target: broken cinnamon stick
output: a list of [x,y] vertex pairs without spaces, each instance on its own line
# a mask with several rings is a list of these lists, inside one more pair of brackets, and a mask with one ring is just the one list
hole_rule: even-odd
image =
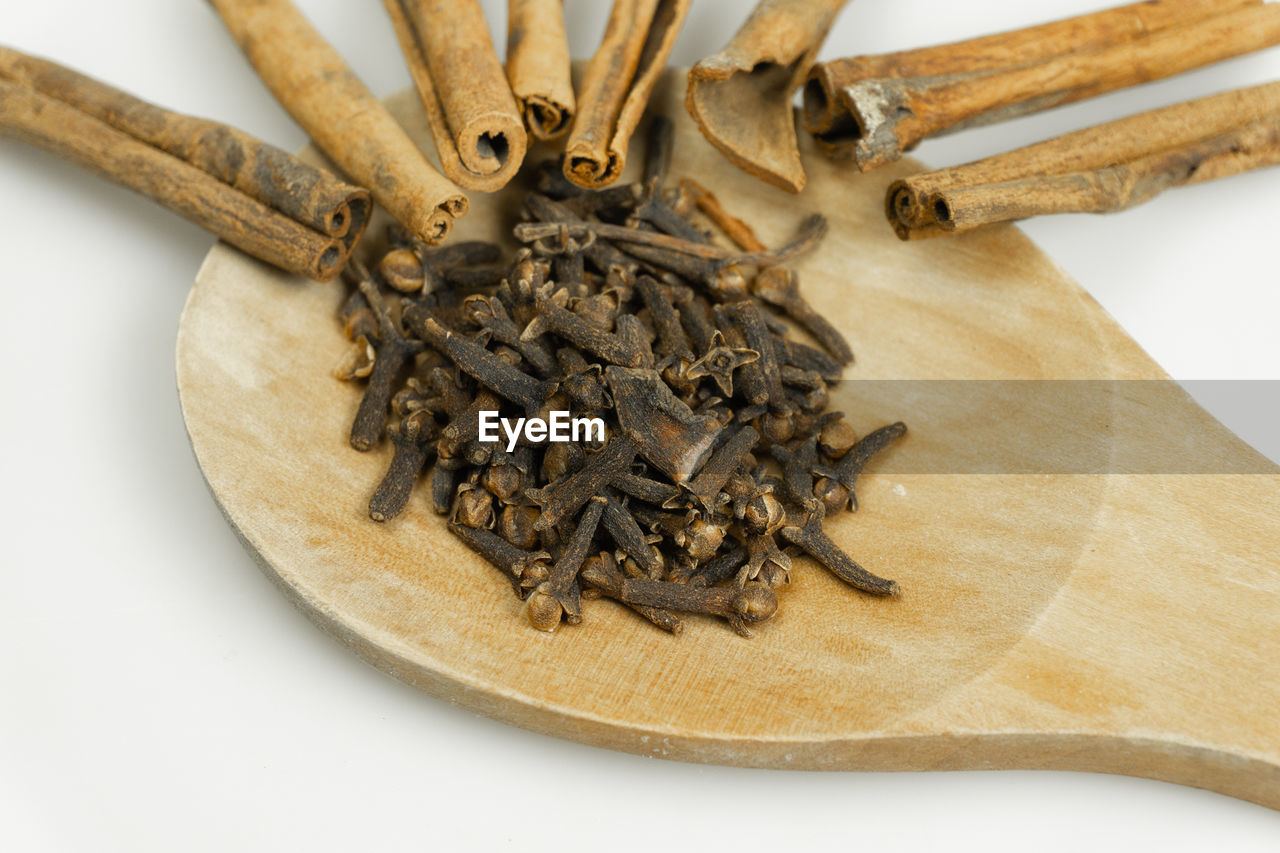
[[162,109],[99,81],[52,62],[0,46],[0,77],[30,88],[186,162],[306,226],[341,240],[347,250],[353,247],[367,225],[372,206],[369,193],[231,126]]
[[1136,115],[961,166],[910,176],[889,186],[885,210],[899,237],[906,240],[963,232],[984,225],[1051,213],[1119,211],[1143,202],[1169,188],[1216,179],[1280,163],[1280,82],[1229,92]]
[[0,79],[0,136],[8,136],[52,152],[154,200],[246,252],[280,268],[319,280],[332,279],[344,266],[350,252],[341,239],[324,234],[291,219],[180,158],[171,155],[47,95],[7,79]]
[[805,122],[828,154],[851,157],[863,171],[888,162],[929,136],[1007,119],[1168,76],[1280,42],[1280,8],[1253,0],[1167,0],[1163,3],[1137,4],[1021,30],[938,47],[881,56],[839,60],[816,67],[806,88]]
[[571,77],[571,59],[563,13],[563,0],[508,0],[507,74],[512,91],[520,106],[528,130],[536,139],[547,140],[557,138],[568,131],[576,109],[576,103]]
[[493,46],[484,14],[477,0],[453,0],[448,4],[432,0],[383,0],[427,116],[445,175],[464,188],[492,192],[502,188],[518,171],[528,146],[522,117]]
[[598,188],[614,182],[623,171],[630,138],[638,123],[688,10],[691,0],[615,0],[602,42],[587,66],[580,89],[577,114],[566,146],[564,174],[573,183],[589,188]]
[[695,64],[689,73],[686,106],[704,136],[735,165],[758,178],[792,192],[800,192],[806,179],[799,154],[791,97],[804,79],[837,13],[848,0],[763,0],[723,50]]
[[449,234],[454,218],[465,214],[469,202],[458,188],[432,167],[402,128],[335,51],[289,0],[209,0],[272,94],[339,168],[371,191],[374,199],[402,224],[426,243],[439,243]]
[[813,134],[820,147],[831,156],[852,157],[852,147],[857,139],[857,126],[842,90],[858,81],[883,77],[918,77],[968,74],[1043,61],[1059,53],[1063,44],[1076,45],[1078,49],[1088,49],[1102,44],[1123,42],[1174,25],[1209,17],[1237,7],[1261,5],[1262,0],[1148,0],[1044,24],[946,44],[885,54],[847,57],[814,64],[804,90],[802,118],[807,131]]

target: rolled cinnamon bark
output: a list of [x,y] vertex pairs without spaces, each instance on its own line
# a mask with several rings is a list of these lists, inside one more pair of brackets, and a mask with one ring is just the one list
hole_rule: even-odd
[[805,177],[799,154],[791,96],[803,82],[833,20],[848,0],[762,0],[723,51],[697,63],[690,71],[685,105],[704,135],[734,164],[762,180],[797,193],[804,187]]
[[475,0],[383,0],[424,107],[445,175],[464,188],[490,192],[500,189],[518,172],[527,148],[527,138],[520,112],[492,43],[482,9]]
[[520,105],[528,131],[537,139],[546,140],[557,138],[567,132],[574,115],[576,104],[571,77],[571,59],[563,15],[563,0],[508,0],[507,74],[513,93]]
[[319,280],[331,279],[343,268],[349,252],[342,240],[313,230],[224,183],[203,170],[96,119],[56,99],[9,80],[0,80],[0,134],[47,150],[147,196],[252,255],[288,271]]
[[453,219],[466,213],[468,200],[454,184],[434,169],[392,116],[289,0],[209,0],[268,88],[329,158],[348,175],[370,190],[375,200],[424,242],[439,243],[450,233]]
[[[1171,28],[1191,24],[1250,7],[1261,7],[1261,0],[1164,0],[1127,5],[1050,23],[949,44],[880,55],[851,57],[815,64],[804,89],[803,121],[821,149],[830,156],[855,158],[869,130],[861,126],[858,99],[867,111],[874,109],[877,88],[896,91],[913,86],[943,86],[968,80],[980,80],[992,72],[1013,70],[1067,56],[1130,43]],[[984,115],[982,123],[989,123],[1044,108],[1033,99],[991,109]]]
[[1172,187],[1211,180],[1270,165],[1280,164],[1280,82],[1229,92],[1136,115],[964,165],[911,176],[892,183],[886,196],[886,213],[900,238],[907,240],[961,232],[993,223],[1059,212],[1110,212],[1132,207]]
[[690,0],[615,0],[601,45],[589,62],[581,84],[578,111],[566,146],[564,173],[571,182],[587,188],[597,188],[616,181],[624,168],[629,140],[639,121],[688,11]]
[[185,161],[264,204],[309,227],[342,240],[348,249],[362,236],[372,210],[369,193],[231,126],[165,110],[99,81],[52,62],[0,46],[0,77],[36,90],[137,139]]

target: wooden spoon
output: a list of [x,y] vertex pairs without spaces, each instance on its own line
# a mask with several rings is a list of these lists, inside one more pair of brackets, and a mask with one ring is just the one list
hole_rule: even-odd
[[[1176,781],[1280,808],[1280,569],[1280,482],[1277,471],[1179,392],[1149,419],[1148,433],[1199,434],[1216,448],[1222,471],[1265,471],[1249,475],[864,474],[858,513],[830,521],[831,536],[865,565],[902,583],[901,600],[860,596],[808,561],[798,565],[777,617],[745,641],[719,623],[691,619],[683,636],[670,637],[608,602],[592,602],[583,624],[548,635],[530,629],[501,575],[447,534],[422,495],[386,527],[369,521],[366,504],[389,459],[389,447],[358,454],[345,441],[359,391],[328,374],[346,346],[335,316],[342,287],[290,278],[220,244],[209,255],[190,294],[178,334],[177,371],[182,406],[197,460],[227,518],[267,572],[308,615],[374,665],[426,691],[505,722],[582,742],[664,758],[765,767],[861,769],[1055,768],[1119,773]],[[776,246],[814,209],[826,212],[833,226],[823,248],[798,266],[806,295],[853,341],[859,360],[848,376],[865,379],[1164,379],[1168,378],[1091,298],[1013,227],[913,245],[899,242],[881,213],[886,184],[915,167],[907,162],[864,176],[818,157],[807,157],[812,180],[799,197],[759,184],[722,159],[683,115],[684,78],[670,74],[652,102],[676,119],[678,138],[672,176],[694,175]],[[514,186],[501,195],[475,197],[455,239],[497,238],[510,232]],[[905,459],[965,425],[931,422],[927,407],[909,418],[911,433],[894,453]],[[858,398],[848,388],[851,420],[864,430],[900,417],[910,401]],[[414,95],[392,98],[392,109],[420,143],[430,137]],[[975,413],[974,429],[999,413]]]

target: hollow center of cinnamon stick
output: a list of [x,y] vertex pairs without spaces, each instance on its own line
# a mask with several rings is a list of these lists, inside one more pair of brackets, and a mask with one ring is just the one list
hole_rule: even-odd
[[906,219],[911,212],[913,203],[911,195],[906,189],[899,189],[894,193],[893,205],[897,212],[900,218]]
[[341,251],[335,246],[329,246],[321,255],[319,262],[319,267],[322,273],[326,274],[338,264],[341,258]]
[[[835,144],[840,143],[856,142],[864,137],[864,130],[853,113],[846,109],[833,109],[827,121],[829,125],[825,130],[813,133],[814,137],[822,141]],[[825,92],[818,83],[815,87],[824,103],[823,110],[826,109],[827,100]],[[812,115],[812,120],[815,124],[820,123],[821,114],[815,109]],[[807,113],[810,96],[806,96],[805,100]],[[817,81],[810,81],[807,86],[814,86]]]
[[805,83],[802,101],[806,124],[813,126],[820,126],[826,118],[830,105],[824,88],[819,80],[815,78],[811,78]]
[[505,165],[510,155],[510,145],[504,134],[484,132],[476,140],[476,150],[483,161],[496,161],[497,167],[493,171],[500,171]]

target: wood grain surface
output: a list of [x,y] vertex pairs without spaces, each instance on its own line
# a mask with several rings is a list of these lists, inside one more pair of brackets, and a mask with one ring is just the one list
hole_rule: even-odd
[[[807,560],[798,564],[777,616],[745,641],[719,623],[691,617],[683,636],[670,637],[608,602],[591,602],[584,623],[547,635],[530,629],[505,579],[449,535],[421,489],[403,515],[384,527],[367,520],[366,504],[390,457],[390,447],[358,454],[345,441],[360,390],[329,375],[346,345],[335,317],[342,287],[293,279],[220,244],[210,253],[191,292],[178,334],[177,373],[183,411],[198,462],[222,511],[271,578],[316,622],[377,667],[430,693],[499,720],[559,737],[655,757],[750,766],[825,769],[1059,768],[1139,775],[1202,787],[1280,808],[1280,480],[1276,471],[1179,392],[1132,429],[1206,436],[1228,470],[1258,470],[1251,474],[864,474],[858,512],[828,522],[832,537],[868,568],[899,580],[905,591],[898,601],[862,597]],[[847,376],[862,379],[1163,379],[1164,374],[1087,293],[1012,226],[941,241],[901,244],[883,218],[884,189],[917,166],[907,160],[865,176],[805,151],[810,183],[799,197],[765,185],[731,167],[698,133],[683,111],[684,78],[669,72],[652,103],[677,119],[678,146],[671,174],[694,176],[750,221],[771,246],[786,239],[804,215],[818,208],[832,219],[824,248],[798,265],[805,292],[851,340],[858,357]],[[454,239],[509,235],[519,180],[498,196],[476,196]],[[899,418],[893,399],[860,399],[853,382],[832,399],[861,431]],[[929,422],[926,410],[894,453],[906,456],[958,427]],[[430,138],[415,96],[403,92],[388,103],[419,144]]]

